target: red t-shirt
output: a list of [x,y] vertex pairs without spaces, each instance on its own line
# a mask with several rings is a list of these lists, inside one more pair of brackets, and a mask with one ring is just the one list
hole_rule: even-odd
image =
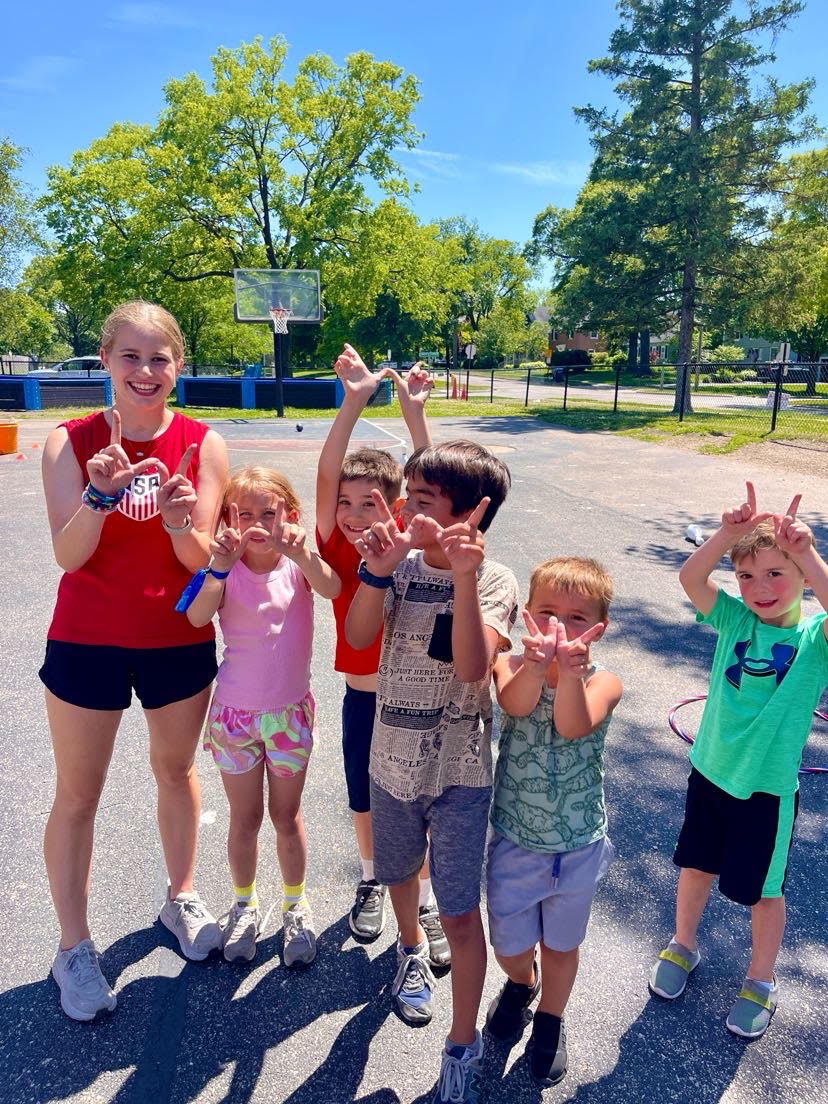
[[324,544],[317,529],[316,536],[320,557],[335,570],[341,581],[340,594],[332,600],[336,627],[335,670],[348,674],[357,675],[375,674],[378,670],[382,638],[382,627],[373,643],[367,648],[359,650],[350,647],[345,636],[345,621],[351,603],[360,583],[357,572],[361,557],[354,545],[350,544],[336,524],[330,536]]
[[[174,606],[192,574],[175,556],[170,535],[163,530],[157,504],[158,473],[152,472],[136,476],[116,510],[106,516],[98,545],[91,557],[76,571],[64,573],[59,583],[57,601],[47,638],[65,642],[138,648],[168,647],[198,643],[214,639],[213,623],[195,629],[186,616],[175,612]],[[209,427],[176,412],[166,431],[151,441],[134,442],[122,438],[122,445],[132,463],[152,455],[162,461],[169,472],[173,472],[189,444],[198,444],[187,473],[196,487],[201,444]],[[102,411],[64,424],[81,471],[86,474],[86,461],[110,443],[110,430]]]

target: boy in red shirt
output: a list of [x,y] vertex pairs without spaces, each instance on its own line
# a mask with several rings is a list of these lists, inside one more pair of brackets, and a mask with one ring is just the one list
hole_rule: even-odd
[[[336,571],[342,582],[341,593],[333,602],[336,630],[335,670],[344,673],[346,686],[342,709],[343,753],[347,787],[362,871],[348,922],[354,934],[363,939],[376,939],[384,928],[386,888],[375,880],[368,766],[374,718],[381,631],[371,647],[361,651],[351,648],[345,639],[344,620],[359,584],[357,571],[361,558],[354,544],[378,518],[371,491],[377,488],[394,514],[401,505],[402,467],[385,451],[366,447],[347,453],[352,430],[385,375],[393,374],[403,415],[415,450],[431,443],[424,407],[434,381],[421,364],[415,364],[404,378],[389,369],[373,375],[354,349],[346,344],[334,367],[346,393],[319,457],[316,493],[316,535],[320,556]],[[447,967],[450,962],[450,953],[434,902],[426,860],[420,878],[420,922],[428,938],[430,960],[435,967]]]

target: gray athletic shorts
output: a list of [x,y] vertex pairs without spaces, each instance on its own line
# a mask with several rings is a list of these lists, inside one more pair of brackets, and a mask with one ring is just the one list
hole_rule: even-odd
[[542,941],[550,950],[569,951],[580,945],[585,937],[592,903],[598,883],[605,874],[614,856],[614,848],[607,837],[570,852],[555,854],[529,851],[493,831],[488,845],[486,889],[491,944],[499,955],[506,956],[521,954]]
[[374,848],[375,877],[383,884],[392,886],[403,883],[418,873],[424,861],[430,833],[429,865],[435,899],[440,912],[449,916],[462,915],[478,907],[480,901],[481,879],[491,794],[491,787],[450,787],[437,797],[424,795],[411,802],[400,801],[386,792],[371,779],[371,807]]

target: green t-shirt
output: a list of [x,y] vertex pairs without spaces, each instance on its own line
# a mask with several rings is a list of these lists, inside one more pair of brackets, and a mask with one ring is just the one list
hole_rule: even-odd
[[711,782],[736,798],[746,799],[758,791],[785,797],[797,791],[802,752],[812,726],[813,712],[828,681],[828,644],[824,632],[825,612],[803,619],[796,626],[781,628],[764,624],[742,601],[720,590],[710,615],[697,614],[697,620],[711,625],[719,634],[712,667],[707,700],[697,736],[689,755],[692,765]]
[[515,717],[501,710],[501,729],[490,820],[497,832],[528,850],[546,853],[569,852],[593,843],[607,834],[607,822],[603,789],[603,749],[610,718],[606,718],[595,731],[579,739],[565,740],[555,728],[553,717],[555,690],[546,685],[533,712],[529,716]]

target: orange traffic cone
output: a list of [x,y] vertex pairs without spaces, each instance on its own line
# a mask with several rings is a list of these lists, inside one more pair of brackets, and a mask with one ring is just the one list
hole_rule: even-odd
[[462,385],[460,396],[461,400],[466,400],[467,396],[466,387]]
[[458,395],[457,388],[457,380],[456,376],[452,375],[451,380],[451,399],[457,399]]
[[15,460],[24,460],[24,461],[28,459],[26,455],[22,453],[18,453],[15,457]]
[[39,449],[40,447],[41,446],[37,443],[33,443],[31,446],[32,449]]

